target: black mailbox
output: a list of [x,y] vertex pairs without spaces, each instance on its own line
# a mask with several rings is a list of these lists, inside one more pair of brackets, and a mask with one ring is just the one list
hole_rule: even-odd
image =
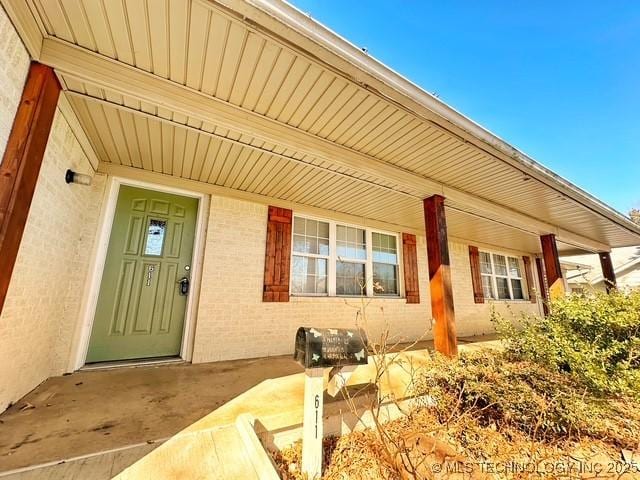
[[363,331],[359,330],[324,328],[300,327],[296,333],[294,359],[306,368],[318,368],[353,365],[367,365],[367,340]]

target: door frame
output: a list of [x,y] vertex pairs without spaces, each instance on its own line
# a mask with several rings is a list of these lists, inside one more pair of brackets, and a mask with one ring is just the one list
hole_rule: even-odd
[[191,276],[191,290],[187,300],[180,353],[180,358],[186,361],[192,360],[196,320],[202,273],[205,239],[209,206],[209,198],[208,194],[122,177],[107,176],[106,197],[104,201],[99,221],[99,226],[96,240],[93,250],[93,259],[88,278],[87,287],[84,292],[80,315],[81,322],[74,338],[68,371],[76,371],[85,365],[101,284],[115,213],[120,187],[124,185],[199,199],[194,240]]

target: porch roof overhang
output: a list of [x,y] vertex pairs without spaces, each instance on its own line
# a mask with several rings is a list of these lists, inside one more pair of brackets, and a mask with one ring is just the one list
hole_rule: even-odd
[[54,67],[66,92],[65,104],[79,120],[76,131],[100,171],[126,176],[140,174],[153,181],[178,181],[194,189],[232,194],[264,202],[321,209],[408,230],[425,231],[421,199],[437,193],[445,197],[450,236],[495,246],[535,252],[540,251],[538,235],[555,233],[560,252],[566,255],[640,243],[640,229],[627,218],[544,167],[380,63],[290,5],[279,1],[255,0],[129,1],[112,3],[107,10],[101,2],[50,0],[1,0],[34,59]]

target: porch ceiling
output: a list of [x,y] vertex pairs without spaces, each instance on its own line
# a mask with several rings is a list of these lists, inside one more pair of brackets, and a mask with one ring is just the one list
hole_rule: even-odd
[[[232,131],[194,120],[131,98],[79,83],[63,76],[66,85],[70,90],[69,99],[102,159],[107,163],[146,170],[244,191],[254,194],[377,220],[390,224],[421,230],[423,225],[423,213],[420,193],[407,194],[394,190],[392,183],[376,183],[376,179],[352,170],[341,168]],[[447,217],[450,236],[505,248],[536,252],[540,249],[538,236],[483,217],[481,212],[470,213],[466,207],[449,202]],[[560,245],[568,250],[572,246]]]
[[[351,76],[255,22],[241,21],[231,0],[226,7],[214,1],[130,0],[106,3],[102,1],[26,0],[44,36],[41,61],[56,68],[78,116],[101,162],[130,166],[420,229],[424,223],[419,199],[435,193],[445,194],[450,212],[448,222],[454,236],[538,251],[537,234],[555,232],[568,249],[637,244],[640,238],[624,220],[613,221],[585,201],[579,201],[549,179],[543,181],[441,125],[371,89],[362,79]],[[134,69],[116,70],[123,64],[151,74],[141,81],[167,80],[157,87],[182,86],[186,95],[196,92],[212,106],[236,113],[239,127],[235,131],[221,116],[198,114],[176,94],[170,102],[139,89],[98,79],[101,59],[113,59],[113,77],[129,75]],[[503,214],[512,212],[520,221],[516,224]],[[487,202],[503,209],[487,211]],[[283,142],[273,141],[278,128]]]

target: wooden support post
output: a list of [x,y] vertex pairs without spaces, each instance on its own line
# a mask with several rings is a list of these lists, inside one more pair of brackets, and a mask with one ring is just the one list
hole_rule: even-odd
[[11,276],[26,223],[53,120],[61,87],[52,68],[36,62],[32,62],[0,166],[0,273],[0,313],[5,301]]
[[608,293],[617,288],[617,284],[616,277],[610,254],[609,252],[601,252],[597,255],[599,255],[600,262],[604,280],[604,284],[607,292]]
[[542,302],[543,308],[543,312],[545,316],[549,314],[548,305],[548,295],[545,280],[544,270],[543,263],[539,257],[536,257],[535,260],[537,274],[539,286],[539,292]]
[[551,300],[561,297],[565,294],[565,288],[560,265],[556,242],[554,233],[540,236],[542,249],[543,257],[549,292],[549,296]]
[[427,250],[432,314],[435,321],[434,330],[434,345],[436,350],[450,357],[457,356],[457,342],[455,326],[455,319],[451,278],[447,233],[444,204],[444,197],[437,194],[423,200],[427,246]]
[[307,475],[308,480],[320,480],[322,471],[323,450],[322,446],[323,436],[323,405],[324,381],[323,368],[307,368],[305,372],[304,403],[303,426],[302,453],[302,473]]

